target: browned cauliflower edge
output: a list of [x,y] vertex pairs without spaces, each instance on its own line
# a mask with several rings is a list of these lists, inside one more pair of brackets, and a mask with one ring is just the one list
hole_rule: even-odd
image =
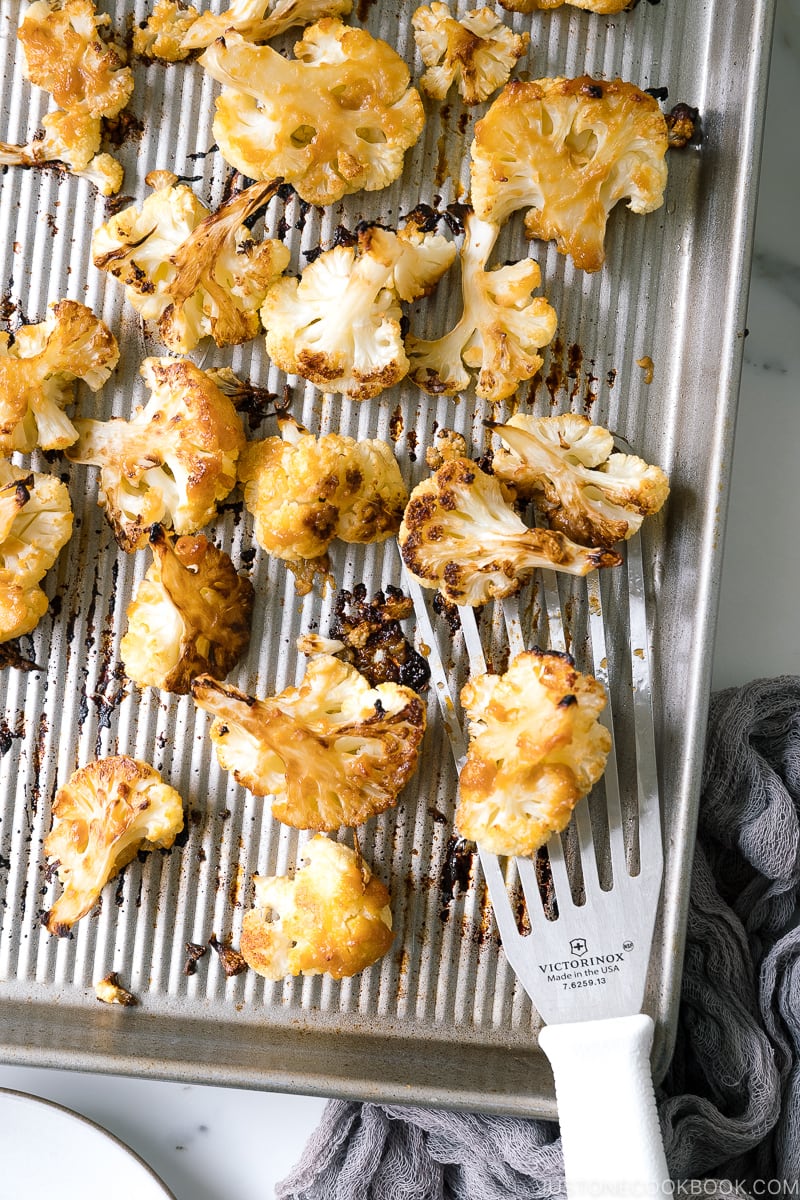
[[96,392],[106,382],[119,360],[119,347],[108,327],[87,307],[70,299],[51,304],[46,321],[19,327],[12,338],[0,331],[0,454],[9,456],[15,451],[27,453],[38,447],[48,450],[63,449],[77,440],[77,431],[63,410],[74,400],[74,381],[80,379]]
[[617,202],[625,198],[634,213],[647,213],[661,207],[666,180],[667,124],[656,100],[634,85],[618,79],[609,82],[584,76],[572,79],[556,78],[508,84],[476,126],[471,151],[471,198],[476,214],[483,220],[502,224],[515,210],[526,207],[525,228],[528,237],[556,241],[559,252],[570,255],[577,267],[590,272],[599,270],[605,259],[604,241],[608,215]]
[[255,337],[261,330],[258,311],[270,287],[287,267],[291,253],[280,240],[267,238],[256,242],[244,222],[264,208],[277,191],[280,180],[255,184],[233,196],[211,213],[190,188],[169,171],[155,171],[145,178],[153,190],[138,209],[134,204],[115,215],[94,232],[92,244],[93,264],[124,283],[127,299],[145,319],[156,322],[160,337],[171,352],[182,355],[193,349],[203,337],[212,336],[218,346],[236,345]]
[[333,831],[343,826],[356,826],[394,805],[402,788],[415,772],[426,721],[425,709],[418,695],[409,688],[387,682],[373,689],[355,668],[327,654],[310,660],[302,683],[262,701],[204,676],[192,682],[192,694],[198,707],[216,716],[210,734],[220,765],[257,796],[273,796],[272,813],[279,820],[296,828]]
[[141,850],[170,847],[183,827],[183,803],[177,791],[162,782],[160,774],[149,764],[126,756],[113,756],[91,762],[74,772],[56,794],[52,816],[52,827],[44,842],[44,852],[64,889],[43,920],[48,933],[66,937],[74,924],[92,908],[106,883]]
[[304,269],[299,279],[286,277],[273,284],[260,311],[266,334],[266,348],[274,364],[289,374],[299,374],[327,392],[344,394],[360,401],[377,396],[387,388],[401,381],[409,369],[403,345],[399,299],[409,301],[430,293],[455,258],[455,246],[445,238],[425,228],[421,217],[418,224],[413,214],[399,233],[374,225],[361,228],[352,245],[337,245],[323,252]]
[[65,452],[71,461],[100,467],[100,502],[120,546],[130,552],[147,544],[150,526],[159,523],[173,527],[178,534],[194,533],[215,517],[218,503],[225,499],[236,484],[236,463],[245,440],[241,422],[230,399],[216,386],[211,377],[188,360],[147,358],[139,371],[153,394],[147,405],[136,409],[130,422],[117,417],[108,421],[76,420],[79,440]]
[[500,0],[500,5],[508,11],[526,13],[542,10],[551,10],[561,7],[565,4],[599,14],[606,15],[618,13],[631,6],[631,0]]
[[467,458],[451,458],[412,491],[398,538],[402,557],[410,573],[425,587],[438,588],[447,601],[460,605],[479,606],[493,597],[501,598],[515,594],[537,568],[547,568],[583,576],[596,567],[617,566],[622,559],[616,551],[585,549],[557,531],[526,527],[507,501],[499,481]]
[[31,632],[48,608],[48,600],[39,583],[71,536],[73,519],[69,493],[63,482],[53,476],[27,471],[0,459],[0,643]]
[[17,33],[25,55],[27,79],[50,93],[58,107],[43,117],[44,134],[23,145],[0,144],[0,164],[38,166],[59,161],[77,176],[91,180],[104,196],[119,191],[124,172],[119,162],[106,153],[99,153],[102,133],[101,119],[114,117],[126,106],[134,87],[133,73],[125,64],[125,49],[105,37],[110,17],[96,13],[92,0],[36,0],[28,6]]
[[610,732],[597,719],[607,703],[604,688],[594,677],[579,672],[569,655],[533,650],[516,655],[503,675],[483,674],[469,680],[460,693],[469,723],[469,749],[460,776],[460,797],[454,822],[459,833],[492,853],[531,856],[550,836],[566,828],[576,804],[602,776],[612,743]]
[[192,678],[206,673],[223,680],[241,657],[249,641],[254,592],[251,582],[237,573],[229,556],[209,542],[203,534],[174,539],[158,524],[151,529],[149,540],[154,559],[127,609],[128,628],[120,643],[120,654],[127,676],[141,687],[152,686],[171,693],[188,694]]
[[416,45],[427,69],[419,82],[426,94],[442,101],[454,82],[465,104],[472,106],[486,100],[493,92],[506,83],[517,61],[526,53],[530,40],[529,33],[516,34],[501,22],[492,9],[484,8],[472,10],[459,19],[453,17],[447,4],[438,0],[416,9],[412,17]]
[[533,378],[542,365],[541,348],[549,344],[556,332],[558,314],[545,298],[532,295],[541,282],[541,272],[536,262],[529,258],[486,271],[486,265],[501,229],[498,225],[481,221],[470,211],[465,217],[465,235],[460,254],[461,268],[462,314],[456,325],[446,335],[434,340],[422,340],[410,335],[406,341],[410,378],[423,390],[431,394],[452,394],[467,389],[471,377],[467,367],[478,370],[475,386],[477,396],[496,403],[514,394],[522,381]]
[[645,517],[660,511],[669,494],[669,483],[664,471],[636,456],[615,452],[612,434],[604,428],[593,424],[583,415],[570,413],[546,418],[516,413],[506,424],[491,426],[509,448],[502,447],[493,454],[493,473],[524,499],[534,500],[551,526],[581,544],[605,548],[638,532]]
[[389,892],[355,851],[320,834],[301,848],[302,865],[292,877],[255,877],[255,907],[244,915],[240,951],[250,967],[272,981],[288,976],[326,974],[338,979],[358,974],[387,953],[393,939]]
[[358,440],[331,432],[316,438],[288,417],[279,420],[282,436],[248,443],[239,461],[239,477],[245,484],[245,504],[255,519],[255,539],[269,553],[285,561],[296,577],[296,589],[301,595],[310,591],[316,574],[328,580],[331,572],[327,552],[335,537],[349,543],[381,542],[398,531],[408,496],[397,462],[388,444],[378,439]]
[[282,177],[310,204],[332,204],[348,193],[385,188],[401,174],[405,152],[416,143],[424,124],[424,112],[419,93],[411,87],[408,66],[390,46],[361,29],[348,27],[336,18],[325,18],[308,27],[294,48],[295,60],[286,59],[269,46],[254,46],[237,33],[229,31],[200,56],[200,63],[224,89],[217,100],[213,132],[226,161],[247,176],[258,180]]

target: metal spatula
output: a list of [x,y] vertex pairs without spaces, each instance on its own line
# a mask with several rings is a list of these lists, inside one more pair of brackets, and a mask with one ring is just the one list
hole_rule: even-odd
[[[506,957],[546,1024],[538,1040],[554,1071],[569,1200],[580,1197],[656,1195],[669,1179],[657,1115],[649,1061],[654,1029],[652,1019],[641,1012],[663,868],[641,543],[638,534],[627,543],[627,626],[630,654],[631,718],[623,732],[635,742],[636,812],[623,811],[618,770],[618,745],[613,743],[605,775],[606,814],[591,814],[587,801],[579,802],[569,831],[546,845],[553,888],[544,898],[533,859],[509,859],[505,875],[500,859],[478,847]],[[422,635],[431,648],[432,675],[459,770],[465,753],[464,735],[456,719],[422,588],[406,573]],[[610,700],[603,719],[615,738],[607,675],[608,657],[600,584],[596,571],[584,582],[582,600],[588,609],[593,674],[605,684]],[[565,638],[557,579],[553,572],[542,572],[541,583],[551,650],[565,650]],[[487,669],[473,610],[459,609],[472,675]],[[525,649],[517,602],[506,600],[503,605],[509,651],[513,655]],[[529,932],[520,932],[506,881],[515,868],[526,900]],[[596,853],[596,839],[602,843],[605,853]]]

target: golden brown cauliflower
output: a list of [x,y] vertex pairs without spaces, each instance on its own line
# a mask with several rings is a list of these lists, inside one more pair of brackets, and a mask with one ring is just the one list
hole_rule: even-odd
[[408,495],[390,445],[378,439],[357,440],[333,433],[316,438],[290,419],[279,420],[282,436],[249,443],[243,452],[239,464],[239,477],[245,484],[245,504],[255,519],[255,537],[264,550],[285,561],[295,574],[298,593],[307,594],[317,573],[327,579],[330,567],[327,551],[335,537],[352,544],[384,541],[398,531]]
[[182,799],[176,790],[163,783],[158,772],[149,764],[124,756],[113,756],[91,762],[73,773],[56,795],[53,807],[53,825],[44,843],[44,853],[56,869],[64,890],[45,917],[47,931],[60,937],[67,935],[74,924],[92,908],[103,888],[141,850],[170,847],[183,827]]
[[631,6],[631,0],[500,0],[501,6],[507,10],[514,12],[528,13],[539,10],[552,10],[567,4],[571,6],[601,14],[611,14],[620,12],[624,9]]
[[62,482],[53,476],[27,471],[0,459],[0,643],[33,631],[48,607],[47,597],[38,584],[71,536],[73,517],[68,490]]
[[359,401],[374,397],[401,380],[409,370],[401,332],[402,313],[397,299],[411,300],[430,292],[455,258],[455,247],[442,236],[424,232],[411,220],[400,234],[373,225],[360,230],[355,246],[336,246],[322,253],[304,269],[300,278],[283,278],[270,289],[261,311],[269,356],[282,371],[303,376],[324,390],[347,395]]
[[472,212],[465,218],[465,237],[461,252],[462,316],[452,330],[441,338],[426,341],[410,336],[406,342],[412,380],[430,394],[453,394],[469,387],[470,375],[465,367],[477,368],[476,395],[496,403],[512,395],[522,381],[532,378],[543,364],[539,350],[552,340],[557,327],[557,314],[545,298],[532,296],[541,281],[541,272],[535,261],[527,259],[487,271],[485,267],[499,233],[499,226],[479,220]]
[[515,64],[528,49],[530,34],[518,35],[502,23],[490,8],[473,9],[460,19],[452,17],[448,4],[435,0],[430,5],[417,8],[412,17],[416,45],[427,69],[420,81],[420,86],[430,96],[443,101],[454,81],[465,104],[474,105],[486,100],[495,90],[506,83]]
[[604,238],[608,215],[617,202],[628,197],[631,211],[644,214],[661,207],[666,180],[667,125],[655,98],[624,81],[603,82],[586,76],[574,79],[559,78],[509,83],[476,127],[471,150],[471,196],[478,217],[501,224],[516,210],[526,206],[525,229],[528,237],[556,241],[559,251],[571,256],[577,267],[587,271],[598,271],[605,259]]
[[101,117],[115,117],[125,106],[133,90],[134,80],[121,47],[104,39],[105,28],[110,24],[110,17],[96,14],[92,0],[35,0],[28,7],[17,32],[25,54],[27,79],[51,93],[59,109],[43,117],[44,136],[24,145],[0,144],[0,164],[19,164],[33,166],[60,160],[75,175],[89,178],[105,196],[118,191],[124,175],[120,164],[109,155],[98,153],[101,139]]
[[409,86],[409,68],[392,48],[363,30],[348,27],[336,18],[326,18],[309,27],[294,48],[296,60],[287,60],[269,46],[254,46],[237,33],[228,33],[212,45],[198,61],[224,87],[216,102],[214,135],[227,161],[243,174],[256,179],[284,178],[310,204],[331,204],[352,191],[383,189],[401,174],[405,151],[416,142],[424,125],[424,112],[418,92]]
[[203,337],[211,335],[219,346],[235,345],[254,337],[260,332],[258,310],[271,286],[289,263],[290,251],[277,238],[255,242],[244,221],[266,205],[277,189],[277,183],[255,184],[229,199],[216,212],[210,212],[189,188],[169,172],[161,171],[148,174],[147,183],[155,189],[138,210],[134,205],[117,214],[95,231],[92,247],[94,265],[123,282],[128,300],[145,319],[155,321],[164,344],[174,353],[182,354],[192,350]]
[[447,600],[457,605],[481,606],[491,598],[514,595],[537,568],[547,568],[583,576],[594,568],[618,565],[621,559],[615,551],[589,550],[572,542],[564,534],[550,530],[526,527],[506,500],[499,481],[466,458],[452,458],[412,491],[398,538],[403,559],[410,573],[425,587],[438,588]]
[[231,402],[205,373],[188,360],[147,358],[139,370],[153,396],[145,407],[138,407],[130,421],[117,418],[108,421],[80,420],[76,422],[80,440],[66,451],[72,461],[100,467],[100,499],[119,545],[128,552],[146,545],[149,528],[158,523],[173,527],[178,534],[195,532],[215,517],[218,503],[226,497],[236,484],[236,462],[245,443],[241,422]]
[[351,848],[319,834],[301,848],[303,864],[292,877],[255,877],[255,907],[244,915],[240,949],[249,966],[270,980],[299,975],[329,974],[335,979],[352,976],[367,968],[386,953],[393,939],[389,892]]
[[669,483],[663,471],[635,456],[614,452],[613,436],[605,429],[592,424],[584,415],[570,414],[546,417],[516,414],[506,424],[493,427],[509,448],[499,448],[492,459],[496,477],[513,487],[518,496],[535,501],[545,514],[550,525],[583,545],[607,547],[638,532],[645,516],[658,512],[669,495]]
[[352,0],[278,0],[270,6],[270,0],[232,0],[230,7],[220,13],[203,12],[183,38],[182,45],[186,50],[206,48],[230,29],[240,33],[248,42],[261,43],[269,41],[294,26],[310,24],[323,18],[348,15],[352,9]]
[[182,537],[174,540],[157,524],[150,530],[150,544],[155,557],[127,609],[128,628],[120,643],[120,654],[128,677],[141,687],[152,686],[171,693],[188,694],[191,679],[204,673],[223,680],[243,654],[249,641],[254,592],[251,582],[237,574],[229,556],[200,535]]
[[199,15],[198,10],[180,0],[157,0],[150,16],[133,29],[133,51],[137,56],[169,62],[177,62],[186,59],[191,52],[191,47],[185,44],[193,25],[197,22]]
[[460,694],[469,722],[469,749],[460,776],[460,797],[455,820],[457,831],[492,853],[531,856],[554,833],[567,828],[573,808],[602,775],[611,746],[611,733],[597,720],[607,701],[603,687],[594,677],[579,673],[569,655],[534,650],[516,655],[503,675],[482,674],[467,683]]
[[419,748],[425,729],[425,708],[415,692],[401,685],[386,682],[373,689],[354,667],[328,654],[310,660],[302,683],[266,700],[257,700],[227,685],[202,676],[192,682],[192,694],[198,706],[216,717],[210,731],[220,765],[257,796],[273,796],[272,813],[277,819],[296,828],[332,831],[344,826],[356,826],[395,804],[399,793],[416,770]]
[[118,362],[119,350],[114,334],[85,306],[68,299],[51,305],[45,322],[19,327],[12,340],[8,334],[0,332],[0,454],[8,456],[17,450],[27,454],[38,446],[45,450],[64,449],[77,439],[77,430],[62,410],[74,400],[74,381],[81,378],[94,392],[104,385]]

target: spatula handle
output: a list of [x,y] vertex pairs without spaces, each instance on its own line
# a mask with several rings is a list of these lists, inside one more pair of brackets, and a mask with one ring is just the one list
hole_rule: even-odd
[[544,1026],[538,1042],[553,1067],[569,1200],[604,1197],[652,1197],[666,1194],[664,1185],[669,1179],[654,1094],[649,1057],[653,1039],[653,1020],[644,1014],[626,1017]]

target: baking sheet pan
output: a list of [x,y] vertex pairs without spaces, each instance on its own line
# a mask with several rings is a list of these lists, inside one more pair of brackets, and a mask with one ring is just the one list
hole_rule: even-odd
[[[396,939],[390,955],[364,975],[339,983],[318,977],[270,984],[252,972],[227,980],[213,953],[187,978],[183,943],[217,937],[237,943],[252,874],[286,870],[304,837],[273,822],[267,805],[234,784],[211,755],[205,720],[187,699],[137,691],[122,674],[118,652],[126,605],[149,560],[119,552],[96,504],[96,472],[34,455],[32,465],[68,478],[76,515],[75,534],[46,580],[50,611],[20,649],[41,670],[0,672],[0,1058],[7,1061],[154,1075],[195,1081],[546,1115],[555,1113],[549,1069],[536,1047],[538,1017],[508,968],[494,932],[478,866],[454,861],[451,823],[456,783],[435,704],[430,703],[425,765],[395,810],[369,823],[361,840],[365,856],[392,891]],[[662,0],[609,18],[569,9],[503,19],[532,35],[531,51],[516,74],[620,76],[701,109],[703,145],[670,156],[666,205],[644,219],[617,209],[609,224],[606,267],[596,276],[581,275],[549,246],[532,244],[560,325],[539,380],[521,390],[522,407],[538,412],[587,411],[669,472],[673,489],[667,512],[646,532],[657,684],[655,703],[667,857],[663,910],[652,965],[647,1004],[657,1023],[655,1074],[666,1069],[674,1031],[745,310],[773,3],[769,0]],[[68,296],[91,306],[116,332],[123,352],[120,368],[98,399],[80,390],[79,415],[126,415],[146,397],[136,374],[142,357],[164,352],[123,301],[121,288],[90,266],[90,233],[104,218],[105,204],[86,183],[45,171],[9,168],[0,177],[2,318],[8,328],[44,317],[47,303]],[[78,764],[117,751],[151,760],[187,801],[184,845],[132,862],[68,940],[51,938],[39,926],[57,886],[45,876],[42,849],[55,790]],[[147,171],[161,167],[189,178],[206,203],[218,203],[231,170],[211,147],[213,85],[198,66],[137,63],[133,127],[117,152],[127,169],[122,193],[143,199]],[[467,154],[476,118],[451,101],[426,103],[427,125],[397,185],[321,210],[273,201],[265,222],[269,234],[284,220],[295,271],[307,252],[363,218],[393,224],[419,202],[464,200],[468,181]],[[462,430],[478,452],[485,444],[482,406],[398,388],[362,405],[329,398],[291,378],[294,414],[313,430],[392,438],[406,481],[412,485],[427,473],[423,455],[438,423]],[[258,595],[250,655],[230,681],[263,695],[301,676],[294,638],[312,626],[326,632],[333,596],[297,598],[285,567],[258,551],[249,571]],[[15,31],[24,5],[4,0],[0,14],[0,140],[23,143],[40,125],[49,98],[23,81]],[[363,580],[370,591],[400,578],[392,542],[376,548],[338,548],[333,559],[339,586]],[[407,7],[362,3],[352,18],[397,47],[419,77]],[[231,351],[194,354],[204,366],[226,364],[279,394],[287,380],[268,363],[261,339]],[[451,286],[411,307],[411,328],[422,337],[445,331],[457,316],[458,290]],[[253,544],[251,520],[234,495],[213,532],[237,563]],[[118,1011],[96,1004],[92,983],[113,969],[139,998],[138,1009]],[[527,254],[519,217],[504,229],[494,262]],[[119,28],[145,17],[149,3],[103,5]],[[648,355],[655,365],[651,384],[636,361]],[[464,659],[457,636],[451,646],[456,674]],[[268,420],[250,436],[274,433]]]

